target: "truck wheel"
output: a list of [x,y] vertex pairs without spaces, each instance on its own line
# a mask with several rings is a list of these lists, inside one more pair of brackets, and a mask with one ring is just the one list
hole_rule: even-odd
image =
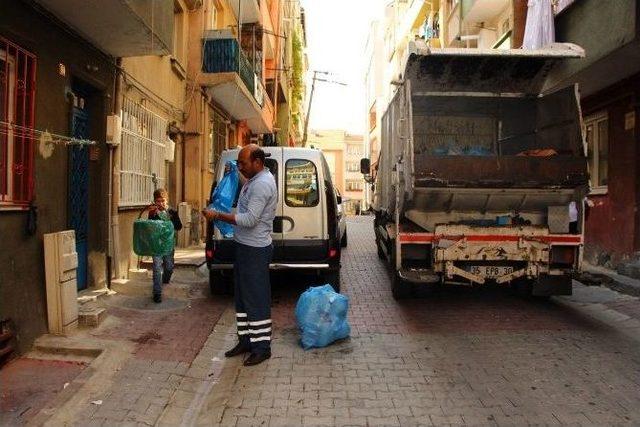
[[217,270],[210,270],[209,275],[209,282],[210,290],[212,295],[233,295],[233,284],[232,279],[228,277],[223,275],[221,271]]
[[397,300],[408,298],[411,294],[411,284],[404,281],[400,278],[397,272],[393,272],[392,283],[392,294],[394,299]]
[[341,247],[343,248],[347,247],[348,241],[347,234],[346,230],[341,240]]
[[339,270],[330,271],[323,274],[323,277],[324,281],[332,286],[335,292],[340,293],[340,270],[338,269]]

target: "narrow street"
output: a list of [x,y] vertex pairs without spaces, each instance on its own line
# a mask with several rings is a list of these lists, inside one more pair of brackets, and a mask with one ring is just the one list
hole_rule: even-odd
[[640,350],[637,344],[606,327],[553,302],[541,303],[526,301],[502,291],[458,289],[399,302],[393,300],[385,267],[376,254],[370,218],[362,217],[348,222],[350,245],[343,254],[342,286],[351,303],[352,338],[324,349],[303,352],[298,344],[293,309],[301,287],[289,278],[278,284],[274,294],[274,316],[276,328],[273,359],[260,367],[243,368],[239,359],[218,362],[220,351],[233,343],[233,316],[229,308],[199,358],[205,362],[205,381],[195,388],[185,388],[175,396],[160,421],[161,425],[191,424],[254,425],[483,425],[570,424],[574,425],[635,424],[640,423]]
[[[150,303],[147,296],[134,297],[117,294],[108,298],[109,316],[99,328],[85,330],[74,340],[86,354],[92,345],[104,349],[96,359],[41,360],[25,358],[8,367],[6,378],[12,378],[13,397],[25,401],[10,413],[3,408],[3,424],[102,426],[129,425],[236,425],[241,426],[366,425],[637,425],[640,421],[640,348],[634,338],[585,315],[607,307],[625,319],[640,318],[638,299],[599,287],[589,288],[577,283],[574,297],[546,302],[527,301],[503,289],[450,288],[398,302],[392,298],[386,266],[378,259],[372,233],[371,217],[351,217],[348,222],[349,246],[343,253],[342,290],[350,299],[351,338],[322,349],[304,351],[299,345],[293,310],[299,294],[314,282],[313,277],[287,274],[274,277],[273,308],[274,325],[273,358],[256,367],[243,367],[241,358],[225,359],[223,353],[235,343],[235,315],[231,298],[199,294],[168,297],[159,307]],[[203,278],[195,286],[203,291],[208,286]],[[34,373],[34,363],[39,370],[36,378],[23,373]],[[181,287],[184,276],[171,286]]]
[[[620,424],[637,425],[640,421],[640,346],[615,330],[553,301],[544,303],[524,300],[503,290],[447,289],[435,295],[424,295],[399,302],[393,301],[385,265],[378,259],[372,237],[371,217],[361,217],[349,220],[349,246],[343,253],[342,287],[350,299],[351,338],[323,349],[304,351],[298,344],[298,334],[293,313],[298,294],[311,282],[309,278],[287,275],[276,278],[273,298],[274,338],[272,359],[261,365],[249,368],[243,367],[240,358],[224,359],[223,352],[235,343],[235,318],[230,297],[223,301],[199,300],[192,304],[198,323],[175,314],[172,330],[165,333],[183,340],[137,356],[112,372],[116,364],[88,368],[105,370],[100,375],[107,390],[89,397],[81,392],[49,421],[51,425],[71,421],[77,425],[393,425],[496,425],[559,424],[586,425]],[[223,310],[220,319],[196,355],[189,357],[189,337]],[[140,341],[131,330],[126,337],[133,346]],[[637,307],[637,299],[629,297],[628,307]],[[124,326],[113,330],[111,335],[123,334]],[[103,402],[99,407],[89,402],[98,398]]]

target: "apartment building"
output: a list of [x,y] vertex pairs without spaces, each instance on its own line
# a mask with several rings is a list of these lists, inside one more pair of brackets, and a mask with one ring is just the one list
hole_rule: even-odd
[[359,167],[360,160],[364,155],[364,140],[362,136],[349,134],[343,130],[322,130],[309,132],[307,144],[310,148],[315,148],[323,151],[331,173],[333,183],[343,197],[343,209],[346,214],[359,214],[363,209],[365,183]]

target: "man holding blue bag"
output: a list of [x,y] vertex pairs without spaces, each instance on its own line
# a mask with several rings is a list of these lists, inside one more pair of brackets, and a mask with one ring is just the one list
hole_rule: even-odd
[[225,213],[210,209],[204,210],[203,215],[210,221],[221,221],[235,225],[234,237],[235,253],[234,263],[235,299],[237,330],[239,341],[235,347],[225,353],[226,358],[249,353],[249,357],[244,362],[245,366],[256,365],[272,357],[270,347],[272,330],[271,311],[271,287],[269,277],[269,265],[271,261],[273,250],[271,234],[277,206],[277,188],[273,176],[265,166],[265,153],[258,145],[250,144],[240,151],[237,162],[239,171],[246,179],[242,187],[238,201],[236,213]]

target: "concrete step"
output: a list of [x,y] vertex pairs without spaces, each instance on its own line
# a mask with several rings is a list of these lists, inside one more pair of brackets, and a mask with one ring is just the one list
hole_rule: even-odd
[[150,268],[149,270],[145,268],[140,268],[142,269],[129,269],[128,274],[129,279],[132,280],[145,280],[151,277],[151,272]]
[[80,292],[77,297],[78,305],[78,325],[85,327],[96,327],[106,318],[107,314],[106,310],[100,302],[100,298],[113,294],[113,291],[105,287],[106,288],[92,289],[87,289]]
[[99,326],[102,321],[106,318],[106,309],[102,307],[83,307],[78,314],[78,322],[79,326],[88,327],[95,327]]
[[75,337],[66,337],[47,334],[36,339],[32,348],[32,352],[43,354],[56,355],[69,355],[79,357],[94,358],[101,354],[104,349],[102,346],[85,338]]

